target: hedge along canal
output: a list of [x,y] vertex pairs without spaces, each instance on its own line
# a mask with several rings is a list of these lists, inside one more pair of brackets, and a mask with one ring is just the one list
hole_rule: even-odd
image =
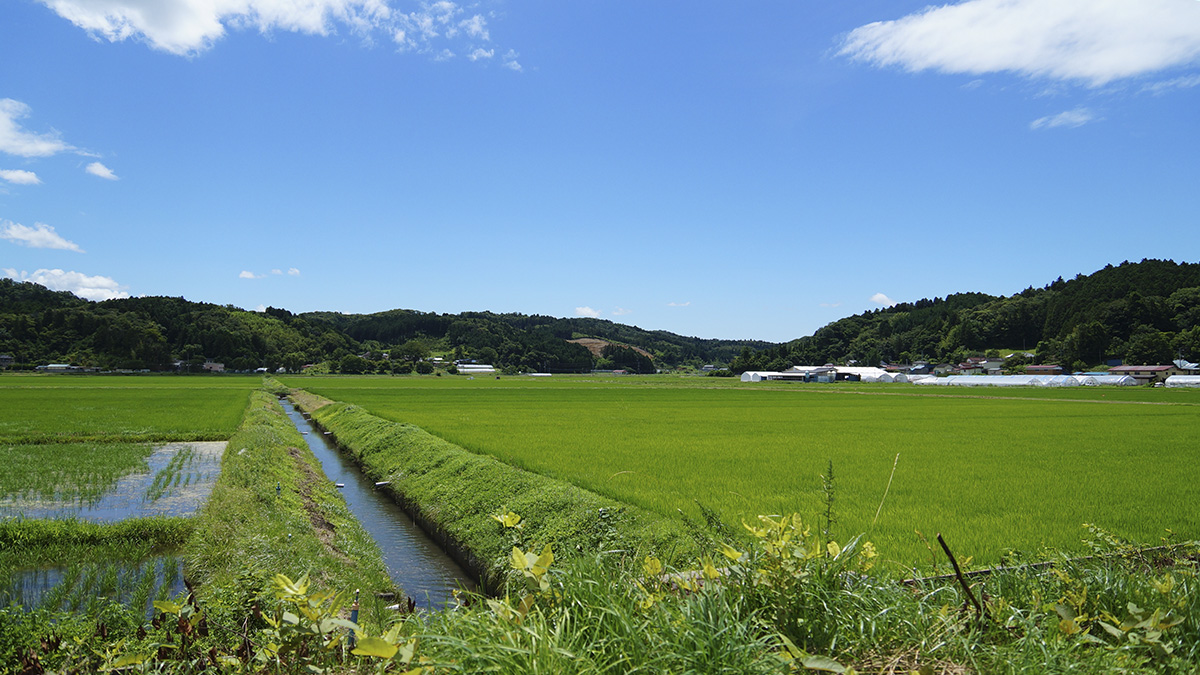
[[388,493],[381,491],[351,458],[344,454],[290,402],[283,400],[282,404],[293,424],[304,435],[309,448],[322,465],[325,475],[337,485],[350,510],[380,547],[389,575],[421,608],[440,608],[454,603],[453,593],[456,589],[475,590],[476,584],[473,578],[430,538]]
[[[519,469],[489,456],[475,454],[409,424],[388,421],[351,404],[337,403],[296,388],[289,397],[356,460],[371,481],[388,483],[380,488],[392,496],[459,564],[479,579],[485,593],[503,592],[514,545],[528,552],[551,543],[557,561],[607,552],[630,556],[657,555],[667,563],[696,560],[697,544],[680,522],[596,494],[569,483]],[[495,517],[512,511],[522,517],[521,528],[505,528]]]

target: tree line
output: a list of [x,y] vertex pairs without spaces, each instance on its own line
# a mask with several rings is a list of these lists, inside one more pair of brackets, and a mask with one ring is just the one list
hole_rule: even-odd
[[929,362],[960,362],[971,356],[1018,354],[1013,363],[1057,364],[1072,370],[1083,370],[1116,361],[1135,365],[1166,364],[1178,358],[1200,361],[1200,264],[1147,259],[1137,263],[1126,262],[1066,281],[1061,278],[1039,289],[1030,287],[1007,298],[971,292],[895,305],[838,320],[805,337],[761,350],[742,350],[730,366],[734,370],[780,370],[798,364],[845,363],[852,360],[862,364]]

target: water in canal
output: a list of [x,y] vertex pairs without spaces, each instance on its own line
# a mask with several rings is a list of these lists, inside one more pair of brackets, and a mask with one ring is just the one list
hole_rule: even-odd
[[282,398],[280,403],[294,424],[299,429],[330,480],[344,486],[341,491],[351,511],[380,546],[390,576],[416,603],[419,608],[439,608],[454,604],[452,592],[455,588],[474,589],[476,585],[469,575],[436,544],[404,510],[385,493],[376,489],[373,481],[362,472],[353,459],[342,454],[333,443],[288,401]]

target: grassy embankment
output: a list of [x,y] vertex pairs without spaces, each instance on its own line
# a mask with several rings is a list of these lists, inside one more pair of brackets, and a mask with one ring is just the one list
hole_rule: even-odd
[[[552,544],[561,557],[618,549],[629,554],[655,554],[674,561],[695,554],[695,544],[679,522],[600,496],[568,483],[513,467],[486,456],[471,453],[414,426],[392,422],[373,415],[358,407],[334,402],[297,390],[291,398],[352,455],[375,481],[390,481],[386,489],[472,573],[492,592],[503,588],[513,545],[523,548]],[[513,512],[523,517],[522,527],[504,530],[494,516]]]
[[383,617],[383,606],[396,601],[375,598],[377,592],[400,592],[389,579],[378,547],[353,516],[274,397],[264,392],[254,392],[242,426],[229,440],[220,477],[206,505],[196,517],[195,533],[186,545],[187,576],[199,586],[199,597],[214,611],[235,613],[244,609],[249,601],[265,591],[273,574],[282,573],[296,579],[306,573],[315,583],[341,591],[363,590],[364,613],[376,622]]
[[[819,512],[822,507],[821,480],[831,460],[835,471],[839,537],[870,531],[883,556],[902,566],[927,566],[931,560],[926,541],[940,531],[957,550],[980,564],[996,563],[1011,549],[1034,552],[1044,548],[1081,551],[1082,523],[1096,523],[1128,539],[1154,542],[1171,530],[1183,537],[1200,536],[1200,514],[1184,505],[1200,502],[1200,466],[1194,460],[1194,430],[1200,419],[1200,392],[1142,388],[1107,388],[935,391],[908,385],[797,385],[793,383],[724,383],[709,388],[706,378],[379,378],[313,378],[285,378],[285,382],[362,408],[388,420],[410,423],[464,448],[668,517],[697,513],[696,500],[718,512],[733,527],[762,513]],[[875,519],[898,453],[899,459],[883,509]]]

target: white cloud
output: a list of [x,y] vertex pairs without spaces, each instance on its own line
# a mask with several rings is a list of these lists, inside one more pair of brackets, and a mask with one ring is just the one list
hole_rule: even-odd
[[690,305],[690,301],[685,302],[668,302],[667,305],[669,307],[686,307]]
[[1075,108],[1077,109],[1062,112],[1056,115],[1048,116],[1037,119],[1030,123],[1030,128],[1034,130],[1047,129],[1059,127],[1064,127],[1073,128],[1081,126],[1096,119],[1093,113],[1089,110],[1085,108]]
[[458,24],[470,37],[486,41],[490,39],[485,19],[480,14],[476,14],[468,19],[462,21]]
[[23,102],[5,98],[0,100],[0,152],[25,157],[45,157],[66,151],[74,150],[74,148],[61,139],[57,132],[38,134],[26,130],[17,122],[31,114],[31,108]]
[[977,74],[1011,72],[1032,77],[1084,82],[1094,87],[1116,80],[1194,64],[1200,59],[1200,2],[1187,0],[968,0],[953,5],[931,6],[897,20],[870,23],[852,30],[841,44],[841,54],[880,66],[898,66],[913,72],[932,70],[948,73]]
[[576,307],[575,310],[577,316],[591,317],[594,318],[601,316],[601,312],[585,305],[581,307]]
[[1200,75],[1190,75],[1148,85],[1143,88],[1143,91],[1157,95],[1165,93],[1172,90],[1185,89],[1200,86]]
[[29,185],[34,185],[41,184],[40,178],[33,172],[25,170],[0,170],[0,179],[14,184]]
[[22,271],[18,274],[15,269],[8,268],[4,270],[6,276],[18,281],[28,281],[39,284],[56,291],[68,291],[87,300],[98,301],[131,297],[113,278],[102,276],[89,276],[73,271],[67,272],[60,269],[40,269],[31,274]]
[[282,270],[278,269],[272,269],[270,274],[277,275],[282,275]]
[[494,55],[494,50],[485,50],[481,48],[477,48],[468,55],[468,60],[475,61],[482,59],[491,59]]
[[516,51],[510,49],[504,56],[504,66],[516,72],[522,72],[524,67],[516,60],[519,55]]
[[293,267],[288,269],[287,274],[291,276],[300,276],[301,272],[298,268]]
[[15,243],[33,248],[43,248],[75,251],[80,253],[85,252],[78,245],[58,235],[53,227],[43,223],[36,223],[33,228],[9,221],[0,221],[3,226],[0,230],[0,238],[9,240]]
[[819,303],[819,306],[823,308],[836,308],[841,306],[843,304],[840,302],[834,302],[830,303]]
[[392,14],[385,0],[40,0],[61,16],[96,37],[115,42],[132,38],[144,40],[157,49],[179,55],[192,54],[205,50],[224,35],[227,27],[258,29],[261,33],[277,30],[323,35],[331,33],[335,23],[343,24],[357,32],[365,32],[386,22]]
[[877,293],[871,296],[870,301],[874,303],[889,307],[896,305],[898,303],[883,293]]
[[267,307],[263,304],[259,304],[252,310],[251,311],[262,313],[266,311]]
[[266,275],[257,275],[249,271],[244,270],[239,273],[238,277],[242,279],[257,279],[262,278]]
[[617,307],[613,310],[612,314],[616,316],[622,316],[627,315],[632,313],[633,311],[625,308]]
[[92,175],[109,180],[120,180],[113,171],[103,164],[99,162],[91,162],[85,169],[86,172]]

